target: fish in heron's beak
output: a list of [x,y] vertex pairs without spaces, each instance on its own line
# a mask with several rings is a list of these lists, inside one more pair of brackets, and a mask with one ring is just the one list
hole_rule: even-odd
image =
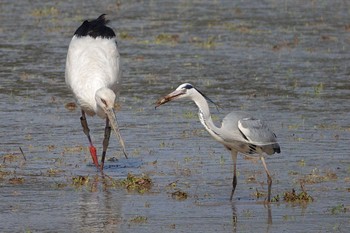
[[184,90],[176,90],[171,93],[159,99],[156,103],[156,104],[155,108],[159,107],[159,106],[164,104],[168,102],[178,98],[182,95],[186,93],[185,92]]
[[121,146],[125,157],[128,158],[127,155],[125,147],[124,141],[121,136],[119,129],[119,128],[116,117],[114,110],[115,109],[107,109],[106,112],[108,118],[111,126],[113,129]]

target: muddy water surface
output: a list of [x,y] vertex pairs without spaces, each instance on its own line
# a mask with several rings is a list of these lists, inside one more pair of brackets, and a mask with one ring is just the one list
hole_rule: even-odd
[[[81,1],[52,1],[45,3],[38,1],[1,1],[0,52],[0,126],[1,130],[0,171],[0,232],[283,232],[348,232],[350,228],[349,212],[350,166],[349,152],[350,120],[349,50],[350,46],[350,5],[345,1],[233,1],[101,1],[97,3]],[[105,173],[115,180],[125,179],[128,173],[139,175],[146,174],[153,180],[153,188],[148,192],[142,194],[106,184],[91,163],[86,140],[79,122],[80,109],[68,110],[66,104],[74,101],[64,82],[65,57],[72,34],[84,19],[96,17],[107,12],[111,25],[117,33],[120,52],[122,57],[123,87],[120,97],[121,110],[118,117],[130,156],[129,160],[123,159],[117,140],[112,135]],[[212,113],[217,124],[231,109],[244,110],[267,120],[278,136],[282,153],[266,160],[273,177],[272,195],[280,200],[267,206],[263,204],[265,197],[257,197],[257,193],[266,194],[266,179],[262,164],[238,157],[238,184],[233,202],[229,202],[232,178],[232,163],[229,152],[211,138],[198,121],[195,104],[185,102],[173,102],[154,110],[154,103],[159,97],[171,91],[183,82],[191,82],[224,108],[218,112],[212,105]],[[301,192],[300,182],[314,201],[307,203],[289,203],[283,200],[283,193],[294,190]],[[104,120],[89,117],[88,121],[97,150],[101,151]],[[79,176],[89,178],[88,184],[77,185],[72,181]],[[177,191],[187,193],[187,200],[171,194]]]

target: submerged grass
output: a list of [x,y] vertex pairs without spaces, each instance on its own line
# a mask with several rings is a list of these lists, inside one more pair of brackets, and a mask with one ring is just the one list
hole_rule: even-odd
[[130,191],[135,191],[142,194],[150,190],[152,186],[152,181],[147,175],[143,174],[140,176],[136,176],[130,173],[129,173],[126,179],[125,179],[120,182],[123,187]]
[[[309,194],[307,192],[304,187],[304,183],[305,184],[303,180],[300,180],[300,182],[301,192],[297,193],[295,189],[293,187],[291,191],[287,191],[282,194],[283,200],[286,202],[294,204],[298,204],[305,205],[309,203],[309,202],[313,202],[314,198]],[[273,197],[271,201],[274,202],[279,202],[280,200],[280,195],[275,195],[277,196]]]
[[188,198],[188,194],[185,192],[179,190],[177,191],[176,191],[172,193],[171,192],[171,197],[176,200],[186,200]]
[[338,177],[335,172],[329,171],[325,171],[323,174],[318,168],[314,168],[311,173],[305,176],[301,179],[303,183],[308,184],[313,184],[330,181],[334,181],[338,179]]

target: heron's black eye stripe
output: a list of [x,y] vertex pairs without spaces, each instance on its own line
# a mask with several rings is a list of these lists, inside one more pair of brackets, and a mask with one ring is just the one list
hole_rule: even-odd
[[183,87],[186,89],[192,89],[194,87],[192,85],[188,84],[187,85]]

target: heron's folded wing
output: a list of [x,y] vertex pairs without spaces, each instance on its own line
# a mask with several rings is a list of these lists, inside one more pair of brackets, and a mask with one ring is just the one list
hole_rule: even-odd
[[248,118],[243,118],[238,121],[238,128],[244,137],[249,141],[257,145],[265,145],[272,144],[276,142],[276,136],[268,127],[266,123],[258,119],[257,119],[250,117]]

